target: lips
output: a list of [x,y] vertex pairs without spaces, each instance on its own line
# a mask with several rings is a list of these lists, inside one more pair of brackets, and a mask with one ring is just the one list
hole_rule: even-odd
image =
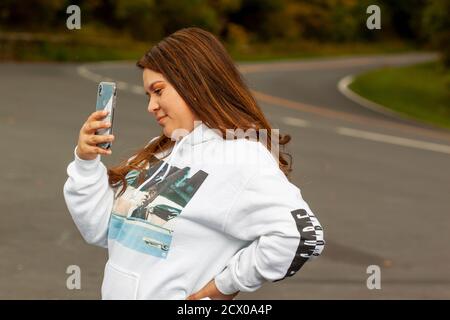
[[157,122],[161,123],[161,121],[165,119],[167,116],[159,116],[161,117],[157,117]]

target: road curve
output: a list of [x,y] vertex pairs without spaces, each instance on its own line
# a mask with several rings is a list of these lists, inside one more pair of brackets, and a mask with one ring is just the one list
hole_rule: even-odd
[[[292,141],[289,150],[294,160],[293,182],[301,188],[303,195],[324,226],[327,246],[321,258],[308,264],[293,278],[274,284],[268,284],[253,294],[240,294],[239,298],[335,299],[358,298],[450,298],[450,253],[447,248],[450,237],[441,227],[450,224],[448,193],[450,173],[447,169],[450,155],[450,136],[447,131],[383,115],[361,107],[341,95],[336,86],[338,81],[345,76],[385,65],[404,65],[434,59],[434,54],[411,54],[353,57],[269,63],[246,63],[238,66],[273,126],[292,135]],[[2,253],[0,276],[2,288],[0,298],[98,298],[106,255],[106,251],[84,244],[72,221],[62,198],[62,186],[66,178],[65,168],[71,160],[81,124],[94,107],[97,80],[115,80],[119,84],[116,139],[112,157],[102,159],[106,165],[112,165],[135,150],[160,131],[146,110],[146,100],[142,93],[140,71],[131,62],[95,64],[13,63],[0,64],[0,118],[1,148],[6,151],[0,159],[0,165],[5,168],[0,185],[0,202],[5,214],[1,218],[0,249]],[[80,266],[83,275],[82,290],[67,290],[65,269],[72,264]],[[366,285],[368,265],[379,265],[382,273],[382,290],[369,290]]]

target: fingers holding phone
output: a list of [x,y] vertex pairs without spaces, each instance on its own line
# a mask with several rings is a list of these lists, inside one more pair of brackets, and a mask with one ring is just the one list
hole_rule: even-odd
[[113,132],[114,114],[116,103],[116,84],[113,82],[100,82],[98,88],[97,92],[96,111],[91,114],[81,128],[78,142],[77,153],[78,157],[85,160],[91,160],[96,158],[98,154],[108,155],[112,154],[111,150],[112,142],[114,138]]
[[78,143],[76,152],[78,157],[84,160],[92,160],[96,158],[98,154],[105,155],[109,155],[112,153],[110,149],[105,149],[97,145],[101,144],[110,144],[114,139],[114,135],[110,134],[105,135],[97,134],[98,130],[107,129],[111,127],[111,122],[103,120],[108,117],[109,112],[105,110],[99,110],[101,111],[96,111],[91,114],[83,125],[80,131]]

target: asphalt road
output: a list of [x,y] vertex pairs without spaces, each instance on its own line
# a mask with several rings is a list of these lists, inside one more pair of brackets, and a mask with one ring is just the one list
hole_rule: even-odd
[[[239,67],[273,126],[293,137],[289,150],[294,158],[293,182],[301,188],[304,197],[323,225],[327,244],[322,257],[305,265],[295,276],[273,284],[269,282],[256,292],[239,294],[239,299],[335,299],[450,298],[450,235],[447,230],[450,223],[449,191],[450,187],[450,132],[377,113],[348,100],[337,90],[337,81],[347,75],[386,65],[404,65],[432,59],[431,54],[403,54],[388,56],[349,57],[261,64],[244,64]],[[146,111],[146,99],[141,90],[141,72],[131,63],[73,64],[38,63],[34,64],[0,63],[0,162],[2,178],[0,182],[0,299],[98,299],[107,250],[85,244],[71,219],[64,202],[62,188],[66,178],[66,167],[73,158],[73,152],[81,125],[94,109],[97,81],[112,79],[119,82],[115,129],[114,155],[102,159],[107,166],[115,164],[159,133],[159,127]],[[381,289],[368,290],[366,283],[368,265],[378,265],[381,269]],[[77,264],[81,269],[81,290],[68,290],[66,268]]]

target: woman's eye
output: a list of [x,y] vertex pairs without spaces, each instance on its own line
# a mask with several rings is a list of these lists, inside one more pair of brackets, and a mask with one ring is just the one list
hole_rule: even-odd
[[[152,91],[157,94],[159,97],[161,94],[162,89],[159,89]],[[150,95],[147,91],[146,93],[148,101],[150,101],[151,97],[151,93]]]

